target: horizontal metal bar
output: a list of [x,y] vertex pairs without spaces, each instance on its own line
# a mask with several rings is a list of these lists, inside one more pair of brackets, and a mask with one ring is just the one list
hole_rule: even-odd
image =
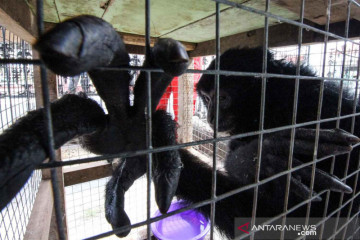
[[0,64],[28,64],[37,65],[41,65],[44,63],[39,59],[0,59]]
[[[297,78],[303,80],[317,80],[340,81],[352,81],[356,82],[356,79],[340,78],[327,77],[313,76],[307,76],[289,75],[268,73],[246,72],[237,71],[217,70],[203,70],[187,69],[185,73],[205,74],[212,75],[238,76],[246,76],[258,78],[274,78],[293,79]],[[118,67],[114,68],[106,67],[100,67],[95,69],[100,70],[123,71],[134,71],[157,72],[164,72],[161,68],[149,68],[138,66],[130,66],[128,67]],[[0,59],[0,64],[26,64],[41,65],[44,63],[40,59],[36,59],[32,60],[28,59]]]
[[227,5],[237,8],[238,8],[260,15],[268,17],[273,18],[281,22],[283,22],[301,27],[321,34],[341,40],[353,43],[353,44],[360,45],[360,43],[358,43],[345,37],[342,37],[338,35],[318,29],[309,25],[297,22],[297,21],[292,20],[267,12],[250,7],[246,6],[242,4],[226,0],[211,0],[213,1]]
[[[219,70],[203,70],[187,69],[185,73],[192,73],[201,74],[214,75],[237,76],[248,76],[258,78],[276,78],[293,79],[297,78],[303,80],[319,80],[340,81],[357,81],[356,79],[338,78],[327,77],[313,76],[289,75],[281,74],[266,73],[250,72],[235,71]],[[124,67],[110,68],[106,67],[96,68],[99,70],[103,70],[122,71],[126,70],[127,71],[139,71],[159,72],[163,72],[163,70],[159,68],[146,68],[139,66],[132,66],[130,67]]]
[[122,158],[131,157],[148,154],[149,153],[157,153],[161,152],[174,150],[178,150],[182,148],[211,143],[230,140],[247,137],[263,134],[271,133],[284,130],[288,130],[294,128],[303,127],[316,124],[317,123],[322,123],[327,122],[334,121],[338,119],[344,119],[352,117],[360,116],[360,113],[355,113],[344,116],[325,119],[292,125],[262,130],[263,131],[257,131],[229,136],[223,137],[219,137],[215,139],[209,139],[192,142],[185,143],[156,148],[152,149],[148,149],[133,151],[126,152],[117,154],[103,155],[104,156],[86,158],[61,162],[55,162],[43,163],[38,166],[39,169],[58,167],[66,166],[76,164],[81,164],[98,161],[105,160],[109,158]]

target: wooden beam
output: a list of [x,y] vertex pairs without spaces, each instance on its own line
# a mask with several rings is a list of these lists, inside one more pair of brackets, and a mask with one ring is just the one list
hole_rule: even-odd
[[77,184],[94,180],[106,177],[111,176],[112,172],[112,165],[108,163],[103,161],[104,162],[99,162],[87,164],[83,164],[77,167],[68,168],[64,170],[64,182],[65,186],[69,186]]
[[[178,105],[179,109],[178,114],[178,121],[179,127],[177,131],[178,135],[178,139],[179,143],[185,143],[193,141],[193,127],[192,123],[193,109],[194,85],[194,74],[184,74],[179,77],[178,82]],[[192,60],[189,69],[194,69],[194,63]]]
[[[222,52],[235,47],[249,47],[251,48],[261,46],[263,45],[264,28],[255,30],[226,37],[221,38],[221,44],[220,48]],[[298,27],[293,25],[285,23],[269,27],[269,47],[275,47],[295,45],[298,43]],[[212,40],[204,42],[198,44],[195,50],[189,53],[190,57],[204,56],[209,55],[215,55],[215,40]],[[303,44],[318,43],[324,41],[324,35],[311,31],[303,30]],[[351,20],[349,26],[349,38],[353,38],[360,37],[360,21],[355,20]],[[345,22],[340,22],[336,23],[330,24],[330,32],[340,36],[344,36]],[[324,30],[324,26],[320,26],[308,21],[305,24]],[[333,40],[333,37],[328,39]]]
[[[126,45],[136,46],[140,46],[141,47],[145,46],[145,37],[141,35],[132,34],[126,33],[120,33],[119,31],[119,33],[123,40]],[[184,42],[180,42],[183,44],[187,51],[191,51],[195,49],[196,48],[196,44],[194,43]],[[51,29],[52,28],[56,25],[56,23],[52,23],[46,22],[45,25],[45,29],[46,31]],[[151,37],[153,38],[149,39],[151,40],[151,46],[153,46],[155,42],[156,42],[158,38]],[[132,53],[137,53],[137,51],[135,52],[129,52]],[[144,54],[144,52],[141,52],[141,54]],[[132,49],[136,49],[134,48],[129,48]]]
[[[307,19],[313,22],[321,25],[325,25],[327,21],[327,16],[326,12],[328,7],[327,4],[328,1],[322,0],[313,0],[305,2],[304,15],[305,19]],[[345,21],[347,17],[347,10],[348,0],[333,0],[331,6],[331,15],[330,22],[333,23],[343,21]],[[300,15],[301,4],[302,0],[273,0],[272,2],[293,12]],[[351,8],[350,17],[355,19],[360,20],[360,8],[352,4]]]
[[51,180],[43,180],[40,184],[39,190],[38,190],[34,204],[26,230],[25,234],[24,239],[31,240],[47,240],[49,235],[51,219],[52,215],[53,203],[53,195],[49,193],[51,193]]
[[36,28],[36,18],[24,0],[0,0],[0,25],[4,27],[19,37],[26,41],[30,43],[34,43],[37,33]]

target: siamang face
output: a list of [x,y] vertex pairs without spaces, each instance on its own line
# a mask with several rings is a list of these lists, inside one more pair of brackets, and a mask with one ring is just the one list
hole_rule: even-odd
[[[219,92],[219,113],[218,130],[221,132],[227,132],[232,130],[235,124],[235,116],[232,112],[232,95],[225,89],[221,89]],[[210,126],[214,129],[215,119],[215,92],[213,88],[212,90],[208,91],[203,90],[199,90],[199,93],[203,101],[207,108],[208,113],[207,114],[207,120]]]
[[[219,87],[219,112],[218,131],[221,132],[234,133],[232,134],[258,129],[258,122],[261,94],[261,81],[253,78],[230,76],[220,76]],[[214,129],[215,119],[215,99],[214,76],[207,75],[203,75],[199,81],[196,88],[199,95],[207,108],[207,120],[210,126]]]

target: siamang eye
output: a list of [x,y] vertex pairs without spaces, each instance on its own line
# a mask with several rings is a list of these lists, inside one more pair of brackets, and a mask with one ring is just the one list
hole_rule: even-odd
[[219,100],[222,101],[224,101],[228,98],[225,96],[219,96]]
[[210,97],[205,95],[204,97],[205,103],[209,103],[211,99],[210,98]]

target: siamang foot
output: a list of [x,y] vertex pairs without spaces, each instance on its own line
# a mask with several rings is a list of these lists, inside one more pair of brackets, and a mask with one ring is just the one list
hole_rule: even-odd
[[[276,133],[264,135],[260,176],[263,179],[271,176],[287,169],[290,143],[290,131],[282,131]],[[248,143],[240,146],[230,153],[225,168],[230,174],[236,176],[239,180],[245,184],[253,183],[255,168],[256,161],[253,160],[258,147],[257,138]],[[353,135],[338,129],[332,130],[320,130],[318,150],[318,157],[329,155],[338,155],[348,152],[352,149],[351,144],[359,143],[360,139]],[[303,164],[296,156],[306,157],[311,161],[314,153],[314,141],[317,130],[300,128],[296,130],[296,136],[294,144],[294,150],[293,167]],[[328,190],[340,192],[351,193],[352,189],[335,176],[327,173],[319,169],[315,169],[315,178],[314,187],[316,191]],[[310,191],[309,187],[312,176],[312,167],[308,166],[292,172],[291,181],[291,192],[304,199],[308,199]],[[238,172],[247,172],[246,176],[239,176],[235,174]],[[234,164],[240,160],[241,164]],[[322,200],[318,196],[315,200]],[[244,156],[239,160],[239,156]]]
[[101,19],[94,16],[85,15],[70,19],[59,24],[39,38],[35,46],[48,68],[57,74],[70,76],[74,76],[93,69],[96,67],[106,67],[113,61],[117,61],[118,66],[128,66],[129,61],[129,57],[123,42],[118,34],[110,24]]
[[171,76],[178,76],[184,73],[187,68],[189,64],[189,58],[187,53],[185,49],[180,42],[169,38],[159,39],[152,50],[154,63],[163,69],[165,73],[169,74]]
[[[124,209],[124,198],[125,192],[129,189],[136,179],[142,176],[146,172],[146,168],[145,159],[139,158],[131,158],[121,161],[117,168],[114,172],[112,177],[106,186],[105,203],[105,215],[107,220],[112,226],[114,230],[121,227],[126,226],[131,224],[130,220],[126,213]],[[115,234],[119,237],[125,237],[130,233],[131,229]]]

